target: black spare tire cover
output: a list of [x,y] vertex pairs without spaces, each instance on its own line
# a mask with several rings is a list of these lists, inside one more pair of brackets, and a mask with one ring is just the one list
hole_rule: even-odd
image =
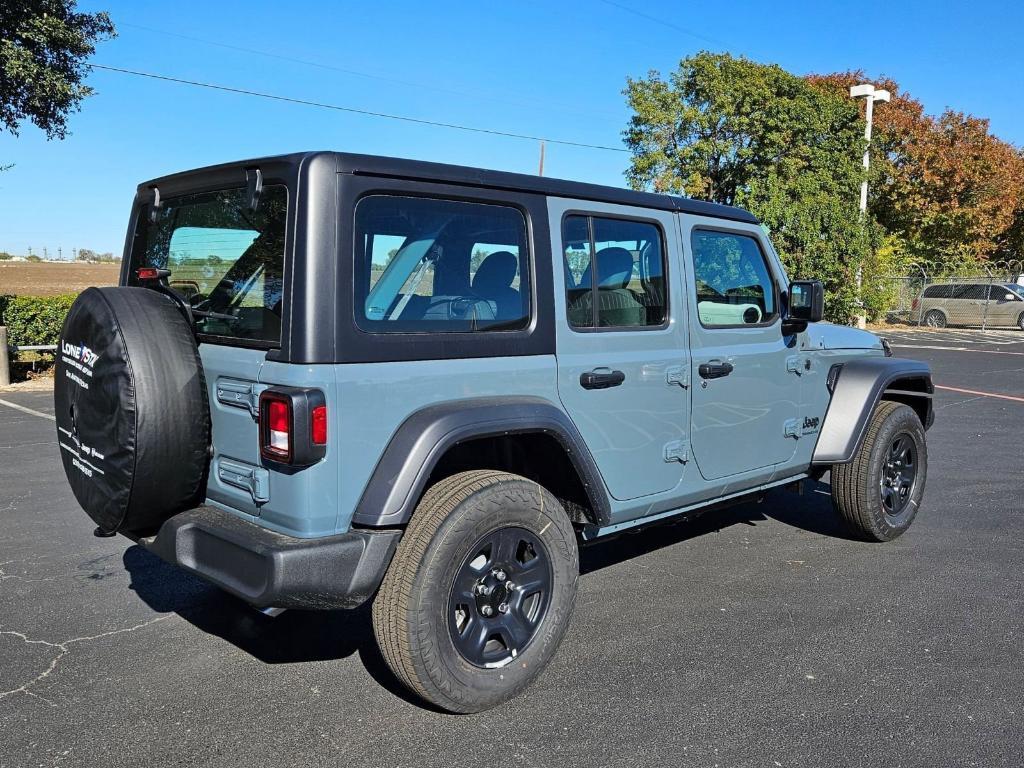
[[146,287],[89,288],[76,299],[64,323],[57,357],[54,397],[59,446],[64,469],[76,499],[103,532],[127,531],[143,532],[155,529],[171,515],[199,504],[205,487],[210,431],[209,408],[200,355],[187,321],[170,298]]

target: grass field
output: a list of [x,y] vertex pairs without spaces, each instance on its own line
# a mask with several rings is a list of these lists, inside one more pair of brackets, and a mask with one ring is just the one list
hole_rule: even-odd
[[0,294],[44,296],[79,292],[90,286],[115,285],[118,279],[120,264],[63,263],[43,262],[0,262]]

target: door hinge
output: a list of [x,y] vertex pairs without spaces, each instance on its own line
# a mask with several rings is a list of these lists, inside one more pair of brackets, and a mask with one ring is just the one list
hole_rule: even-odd
[[674,462],[687,463],[689,458],[688,453],[688,445],[686,441],[679,440],[667,443],[664,447],[664,460],[669,463]]
[[689,388],[689,370],[688,366],[672,366],[666,369],[666,380],[669,385],[678,385],[685,389]]
[[799,418],[795,418],[793,419],[789,419],[784,422],[784,436],[787,437],[800,438],[800,425],[801,423]]
[[217,379],[216,390],[216,397],[218,402],[224,405],[248,409],[255,420],[259,418],[259,394],[268,387],[254,382],[249,382],[225,378]]
[[217,476],[220,481],[226,484],[249,492],[254,502],[258,504],[268,502],[270,497],[269,480],[269,473],[267,469],[221,458],[217,462]]

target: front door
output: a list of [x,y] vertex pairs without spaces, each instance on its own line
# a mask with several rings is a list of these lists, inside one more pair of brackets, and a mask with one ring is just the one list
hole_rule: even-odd
[[747,224],[722,229],[722,222],[684,215],[681,219],[687,262],[687,291],[691,304],[690,321],[692,398],[691,441],[698,469],[707,481],[760,470],[759,475],[769,475],[772,466],[792,459],[799,433],[799,358],[781,334],[780,289],[785,281],[760,228]]
[[560,400],[592,453],[612,498],[627,500],[671,490],[681,482],[687,457],[686,431],[689,394],[686,389],[689,363],[685,332],[685,305],[680,302],[681,277],[667,256],[678,252],[678,237],[672,213],[549,198],[549,211],[555,267],[558,385]]

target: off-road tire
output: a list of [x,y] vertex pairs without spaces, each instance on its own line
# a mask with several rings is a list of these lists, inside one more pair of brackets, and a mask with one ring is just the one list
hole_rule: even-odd
[[948,319],[945,314],[945,313],[940,310],[931,310],[924,316],[924,326],[936,328],[945,328],[948,324]]
[[[833,465],[831,469],[831,487],[834,506],[854,534],[867,541],[884,542],[896,538],[907,530],[916,516],[924,492],[927,470],[927,449],[924,429],[916,412],[908,406],[897,402],[881,401],[873,413],[861,445],[851,462]],[[908,491],[906,501],[899,514],[893,515],[888,512],[882,498],[882,489],[889,451],[895,439],[901,435],[912,441],[915,455],[913,483]]]
[[[574,530],[560,503],[542,486],[521,476],[490,470],[476,470],[453,475],[432,486],[422,498],[404,534],[372,607],[373,630],[384,659],[397,678],[411,691],[441,709],[459,713],[481,712],[517,696],[539,676],[554,655],[567,627],[575,600],[579,561]],[[549,562],[550,590],[546,609],[523,651],[502,666],[488,669],[469,662],[456,647],[449,624],[453,585],[480,541],[502,530],[524,530],[541,543]]]

